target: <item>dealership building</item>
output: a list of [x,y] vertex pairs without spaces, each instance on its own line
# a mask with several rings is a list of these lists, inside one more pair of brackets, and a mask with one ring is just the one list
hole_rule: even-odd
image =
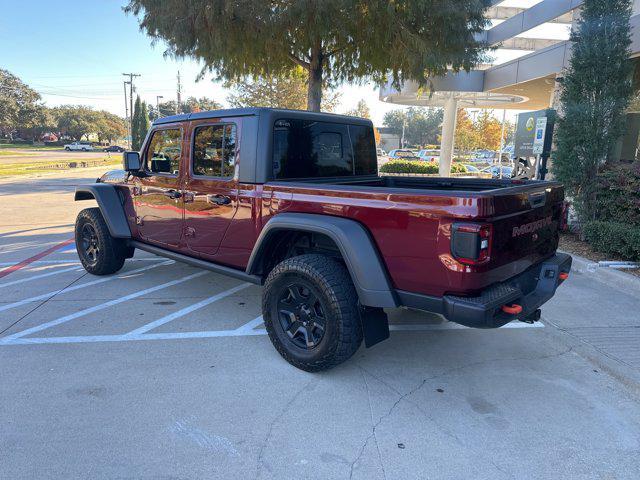
[[[571,43],[569,39],[571,28],[580,11],[583,0],[493,0],[486,14],[491,24],[480,36],[489,45],[497,48],[491,55],[496,58],[490,63],[482,65],[469,72],[450,73],[444,76],[431,79],[435,91],[423,93],[416,83],[407,81],[399,91],[389,83],[380,89],[380,99],[385,102],[401,105],[444,107],[440,164],[440,175],[448,176],[453,152],[456,118],[458,108],[481,108],[531,111],[554,107],[557,100],[558,84],[557,79],[568,64],[571,54]],[[634,0],[632,20],[632,58],[640,56],[640,0]]]

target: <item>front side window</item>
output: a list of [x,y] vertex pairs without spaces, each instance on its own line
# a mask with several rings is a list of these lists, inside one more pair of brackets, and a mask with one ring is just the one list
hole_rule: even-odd
[[147,167],[150,172],[157,173],[177,175],[179,171],[179,167],[181,152],[181,143],[182,133],[180,129],[168,129],[164,130],[159,130],[154,132],[147,152]]
[[232,124],[226,124],[224,125],[218,125],[199,127],[195,129],[193,155],[192,159],[193,165],[193,175],[198,176],[227,177],[232,177],[234,172],[236,149],[236,126]]

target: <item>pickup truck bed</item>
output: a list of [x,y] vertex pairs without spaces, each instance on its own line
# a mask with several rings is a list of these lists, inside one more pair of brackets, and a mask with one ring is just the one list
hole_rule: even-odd
[[[562,185],[555,182],[525,181],[503,179],[387,177],[378,175],[372,124],[367,120],[332,115],[269,109],[241,109],[167,117],[154,123],[141,152],[125,153],[125,170],[105,174],[96,185],[78,188],[76,200],[96,198],[110,235],[120,249],[112,268],[97,269],[85,258],[82,262],[89,271],[108,273],[136,247],[266,285],[263,312],[273,342],[284,357],[298,367],[314,370],[318,364],[303,359],[316,347],[311,332],[305,333],[306,353],[287,347],[287,336],[273,319],[279,315],[282,324],[293,328],[301,315],[282,308],[296,293],[287,294],[282,278],[308,275],[336,277],[348,275],[338,290],[354,292],[361,312],[357,315],[368,347],[389,335],[383,308],[406,306],[442,314],[450,320],[473,327],[498,327],[516,319],[531,321],[539,316],[539,307],[552,296],[571,268],[571,258],[556,253],[564,193]],[[310,282],[302,291],[314,291],[314,298],[323,296]],[[332,360],[321,365],[333,365],[340,355],[334,352]],[[281,306],[280,314],[271,309],[272,301]],[[305,313],[310,307],[298,298],[300,307]],[[300,332],[286,334],[298,342]]]

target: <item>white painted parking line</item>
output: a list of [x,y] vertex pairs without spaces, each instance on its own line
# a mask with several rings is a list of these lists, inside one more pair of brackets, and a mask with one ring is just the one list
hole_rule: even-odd
[[[153,333],[134,335],[125,334],[121,335],[70,336],[62,337],[44,337],[16,338],[4,341],[0,340],[0,346],[48,344],[63,344],[86,343],[143,341],[150,340],[172,340],[253,336],[267,335],[266,329],[255,329],[262,323],[262,315],[238,328],[233,330],[205,331],[183,332]],[[391,325],[390,330],[395,331],[414,331],[419,332],[457,330],[465,330],[478,332],[487,330],[469,328],[448,322],[440,325]],[[514,323],[500,328],[499,330],[508,329],[539,328],[545,328],[542,323],[519,325]]]
[[[29,263],[31,265],[44,265],[57,264],[80,265],[80,261],[74,260],[40,260]],[[162,257],[145,257],[141,258],[136,258],[128,259],[127,262],[144,261],[162,261],[165,259]],[[17,262],[0,262],[0,267],[13,266]]]
[[116,279],[120,279],[158,267],[175,263],[173,260],[169,260],[156,264],[147,266],[129,271],[116,275],[101,278],[96,280],[62,289],[31,297],[26,299],[0,306],[0,312],[14,308],[36,301],[47,299],[63,291],[65,293],[81,289],[110,281]]
[[208,271],[201,271],[196,273],[168,282],[133,293],[71,314],[30,328],[7,336],[0,339],[0,343],[25,336],[40,331],[47,329],[86,315],[127,301],[147,294],[182,283],[209,273]]
[[31,276],[27,278],[22,279],[0,284],[0,288],[8,287],[9,286],[28,282],[39,279],[56,275],[67,272],[74,271],[83,271],[77,265],[70,268],[59,270],[41,274]]
[[209,338],[228,337],[257,336],[266,335],[266,330],[262,329],[246,331],[231,330],[209,331],[178,332],[174,333],[153,333],[131,336],[126,334],[122,335],[73,336],[63,337],[42,337],[18,338],[6,341],[0,340],[0,346],[19,345],[46,344],[87,343],[114,342],[142,341],[149,340],[167,340],[188,339]]
[[207,298],[201,301],[177,311],[159,319],[142,326],[126,334],[128,336],[134,336],[139,335],[154,329],[169,322],[184,316],[219,300],[233,294],[252,285],[248,283],[243,283],[230,289]]
[[[420,331],[429,330],[433,331],[442,330],[486,330],[484,329],[475,329],[451,322],[446,322],[441,324],[424,325],[414,324],[396,324],[390,325],[390,330],[395,331]],[[544,328],[544,323],[538,322],[532,324],[516,321],[514,321],[499,328],[502,329],[515,329],[538,328]]]
[[264,323],[263,316],[261,315],[248,322],[235,330],[237,332],[243,332],[252,331],[258,326]]

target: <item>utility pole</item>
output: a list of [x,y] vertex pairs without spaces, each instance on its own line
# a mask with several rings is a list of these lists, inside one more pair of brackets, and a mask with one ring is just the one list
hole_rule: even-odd
[[129,150],[131,147],[131,122],[129,118],[129,114],[127,96],[127,84],[130,82],[124,81],[123,82],[124,91],[125,111],[125,120],[128,120],[128,126],[129,146]]
[[160,118],[161,114],[160,115],[159,100],[165,98],[161,95],[157,95],[156,98],[156,105],[158,118]]
[[178,69],[177,76],[177,100],[176,109],[175,113],[178,114],[181,108],[181,93],[182,95],[181,86],[181,81],[180,72]]
[[[135,89],[134,86],[134,78],[142,76],[140,74],[130,73],[123,73],[122,76],[129,77],[129,81],[124,84],[129,84],[130,90],[129,100],[129,104],[130,108],[129,109],[130,113],[129,122],[130,144],[130,149],[132,142],[132,128],[133,106],[133,93]],[[126,92],[126,86],[125,89]]]

